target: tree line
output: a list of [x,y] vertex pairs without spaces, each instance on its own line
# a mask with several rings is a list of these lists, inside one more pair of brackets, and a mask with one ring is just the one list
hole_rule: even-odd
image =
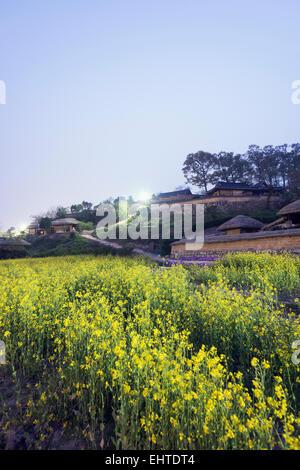
[[201,150],[195,153],[188,154],[186,158],[182,169],[187,183],[197,186],[202,190],[207,191],[210,184],[215,185],[218,181],[231,182],[245,182],[249,184],[253,184],[265,182],[271,187],[280,186],[293,193],[299,194],[300,188],[300,143],[296,143],[291,145],[285,144],[277,146],[268,145],[262,148],[257,145],[250,145],[245,154],[238,154],[222,151],[218,153],[211,153]]
[[93,205],[91,202],[83,201],[78,204],[72,204],[69,209],[65,207],[61,206],[51,209],[42,214],[36,215],[31,216],[33,221],[34,222],[39,224],[40,228],[43,228],[47,230],[50,228],[52,220],[57,219],[62,219],[66,217],[72,217],[78,220],[83,223],[88,223],[92,222],[94,225],[96,222],[96,217],[95,210],[93,210]]

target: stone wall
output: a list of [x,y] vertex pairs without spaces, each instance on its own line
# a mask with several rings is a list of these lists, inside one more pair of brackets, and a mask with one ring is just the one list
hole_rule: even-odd
[[175,253],[172,252],[169,257],[172,259],[179,259],[183,257],[189,256],[202,257],[221,257],[226,255],[230,253],[244,253],[248,252],[257,253],[261,253],[266,252],[279,254],[284,252],[300,256],[300,248],[292,248],[290,249],[280,249],[274,250],[270,249],[266,250],[256,250],[252,249],[244,250],[231,250],[229,251],[225,250],[219,251],[221,250],[215,251],[190,251],[192,250],[186,251],[178,251]]
[[275,252],[286,251],[298,254],[300,253],[300,234],[295,236],[283,235],[282,236],[257,238],[249,239],[232,240],[216,242],[204,243],[202,250],[185,250],[185,243],[179,243],[172,246],[171,254],[176,258],[186,255],[197,256],[203,256],[215,254],[225,254],[231,252],[245,252],[250,251],[257,252],[268,251]]
[[199,199],[193,199],[194,196],[188,196],[184,197],[180,196],[170,198],[151,200],[151,204],[179,204],[181,207],[185,204],[204,204],[207,206],[216,205],[220,211],[227,211],[231,209],[245,210],[254,207],[263,209],[267,207],[276,209],[281,206],[281,197],[275,195],[270,197],[266,196],[257,196],[253,195],[247,196],[224,196],[213,196],[199,197]]
[[273,196],[269,198],[266,196],[218,196],[214,197],[207,197],[184,202],[187,204],[204,204],[208,206],[216,205],[220,211],[227,211],[231,209],[240,210],[249,210],[249,208],[259,208],[263,209],[267,207],[275,209],[279,208],[281,205],[281,198],[277,196]]

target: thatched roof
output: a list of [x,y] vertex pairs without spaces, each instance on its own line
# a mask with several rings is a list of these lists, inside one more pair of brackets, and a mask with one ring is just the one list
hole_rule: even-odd
[[6,238],[5,240],[1,240],[0,243],[0,248],[11,247],[22,247],[28,246],[32,245],[28,242],[22,239],[18,238]]
[[160,193],[156,195],[155,195],[154,199],[168,198],[173,197],[179,196],[192,195],[190,189],[183,189],[185,190],[171,191],[173,192]]
[[295,213],[300,213],[300,199],[297,200],[285,206],[276,213],[279,215],[285,215]]
[[239,215],[227,221],[217,228],[218,231],[226,231],[226,230],[242,228],[245,229],[255,229],[259,230],[264,224],[261,222],[253,218],[247,216],[241,215]]
[[60,218],[62,219],[57,219],[52,221],[51,224],[52,226],[69,225],[77,225],[81,222],[73,218]]

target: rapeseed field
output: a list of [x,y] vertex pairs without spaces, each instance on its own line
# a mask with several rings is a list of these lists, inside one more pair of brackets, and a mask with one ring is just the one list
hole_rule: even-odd
[[[281,295],[294,296],[295,306],[300,288],[300,262],[291,255],[246,254],[228,256],[211,267],[187,269],[181,266],[161,268],[139,259],[111,257],[74,256],[53,258],[0,261],[0,340],[5,341],[7,364],[0,366],[5,374],[26,379],[29,392],[19,417],[28,429],[35,429],[36,441],[30,444],[32,448],[41,448],[58,424],[68,432],[79,436],[90,448],[148,449],[300,449],[300,366],[292,360],[293,342],[300,339],[299,317],[281,301]],[[13,424],[0,410],[0,434],[5,435]]]

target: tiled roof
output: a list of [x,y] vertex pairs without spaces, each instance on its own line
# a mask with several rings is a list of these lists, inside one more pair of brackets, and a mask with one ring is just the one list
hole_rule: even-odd
[[[258,183],[254,185],[250,185],[247,183],[243,182],[237,183],[231,182],[227,182],[219,181],[213,188],[206,192],[209,193],[219,189],[236,190],[242,190],[257,191],[268,190],[270,187],[265,183]],[[278,187],[273,187],[272,189],[276,191],[281,190],[284,188]]]
[[184,189],[186,190],[181,190],[170,192],[162,193],[158,193],[160,194],[155,195],[155,199],[167,198],[171,197],[188,195],[192,195],[190,189]]

